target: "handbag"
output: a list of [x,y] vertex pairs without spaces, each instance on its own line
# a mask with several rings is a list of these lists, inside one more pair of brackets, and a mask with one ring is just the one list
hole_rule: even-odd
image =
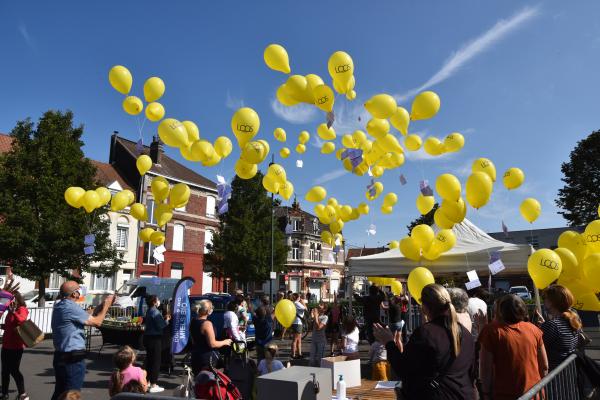
[[22,324],[16,327],[15,330],[18,335],[26,346],[27,347],[33,347],[39,343],[44,339],[44,334],[42,330],[34,323],[30,320],[25,320]]

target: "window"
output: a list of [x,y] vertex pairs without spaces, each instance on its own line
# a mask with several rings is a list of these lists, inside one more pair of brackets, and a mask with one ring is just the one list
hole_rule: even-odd
[[120,217],[118,221],[117,229],[116,246],[119,249],[127,249],[128,243],[129,223],[128,219],[124,217]]
[[301,231],[301,220],[297,219],[293,219],[292,222],[293,230],[294,232]]
[[180,212],[186,212],[186,205],[184,205],[184,206],[176,208],[173,210]]
[[214,217],[216,213],[216,201],[215,197],[211,196],[207,196],[206,205],[206,216],[210,217]]
[[313,232],[314,234],[318,234],[320,233],[320,229],[319,222],[317,218],[316,218],[314,219],[313,220]]
[[300,258],[300,243],[298,240],[294,240],[292,243],[292,247],[291,252],[292,252],[291,257],[292,260],[299,260]]
[[171,265],[171,278],[182,279],[183,263],[177,262],[173,262]]
[[314,243],[310,243],[309,252],[309,260],[314,261],[315,259],[315,245]]
[[155,260],[153,256],[153,252],[156,247],[150,242],[148,242],[144,244],[144,248],[143,263],[146,264],[150,264],[154,265],[155,264]]
[[213,239],[213,231],[209,230],[206,230],[205,232],[204,251],[205,254],[209,252],[207,245],[210,244],[212,245]]
[[535,248],[539,248],[539,237],[537,236],[527,236],[526,239],[527,243],[529,244]]
[[91,282],[92,290],[114,290],[114,281],[115,283],[114,275],[105,276],[98,274],[93,274]]
[[156,225],[156,221],[154,215],[154,204],[155,204],[153,199],[148,199],[147,202],[146,206],[147,206],[148,219],[148,223],[152,225]]
[[126,284],[128,281],[132,279],[133,275],[133,271],[131,270],[124,270],[123,273],[123,284]]
[[184,247],[184,235],[185,229],[184,225],[179,224],[175,224],[174,227],[173,239],[172,250],[177,251],[183,251]]
[[315,255],[315,260],[313,261],[321,261],[321,244],[317,244],[316,246]]
[[67,279],[54,272],[50,275],[49,280],[48,288],[59,288],[61,284],[65,282],[66,280]]

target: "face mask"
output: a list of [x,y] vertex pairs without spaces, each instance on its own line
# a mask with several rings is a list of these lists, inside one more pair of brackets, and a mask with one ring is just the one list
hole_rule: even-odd
[[157,309],[159,306],[160,308],[160,303],[161,305],[160,301],[157,301],[156,304]]

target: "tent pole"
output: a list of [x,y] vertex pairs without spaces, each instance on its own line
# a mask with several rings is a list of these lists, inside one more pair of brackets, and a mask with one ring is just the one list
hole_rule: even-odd
[[540,295],[539,290],[535,284],[534,285],[533,284],[534,288],[535,302],[537,311],[541,316],[542,314],[541,303],[540,299]]
[[[353,314],[353,296],[354,280],[354,276],[352,275],[346,285],[348,290],[345,292],[349,294],[349,315],[352,316]],[[350,287],[348,289],[348,285],[349,283]]]

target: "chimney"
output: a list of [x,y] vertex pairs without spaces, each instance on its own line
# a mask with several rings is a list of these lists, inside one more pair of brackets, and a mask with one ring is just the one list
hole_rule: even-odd
[[153,136],[153,140],[150,146],[150,156],[154,164],[161,164],[161,158],[164,151],[162,144],[159,139],[155,136]]
[[292,208],[296,210],[300,210],[300,206],[299,202],[297,202],[296,196],[294,196],[294,200],[292,204]]

